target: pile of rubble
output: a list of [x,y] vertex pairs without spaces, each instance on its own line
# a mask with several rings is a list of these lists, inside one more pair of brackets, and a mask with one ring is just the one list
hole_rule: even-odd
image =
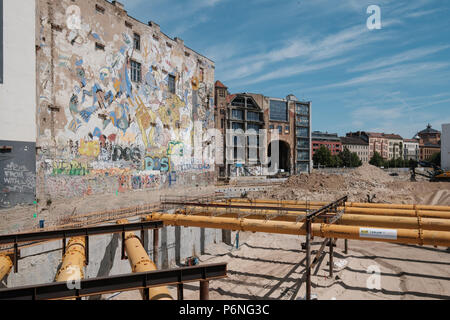
[[[266,198],[280,200],[299,200],[322,201],[333,201],[343,196],[349,196],[349,201],[358,202],[366,202],[374,196],[376,196],[374,202],[391,203],[419,203],[428,202],[435,199],[434,193],[445,188],[448,191],[450,184],[431,183],[426,181],[412,183],[402,178],[393,177],[387,172],[374,166],[367,164],[353,170],[344,170],[339,174],[330,174],[316,171],[309,175],[305,174],[290,177],[282,186],[275,186],[267,191],[249,194],[249,198]],[[444,196],[439,198],[448,199]]]

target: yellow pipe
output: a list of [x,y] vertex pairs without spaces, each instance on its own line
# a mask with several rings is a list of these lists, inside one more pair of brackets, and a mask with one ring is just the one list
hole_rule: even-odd
[[[125,235],[125,248],[133,273],[139,273],[143,272],[156,271],[157,267],[150,259],[139,238],[133,233],[127,232]],[[171,296],[167,287],[157,287],[148,289],[150,300],[173,300],[172,296]],[[117,221],[118,224],[126,224],[129,222],[125,219]],[[144,297],[144,293],[145,292],[141,291],[142,296]]]
[[416,217],[434,218],[443,219],[450,219],[450,212],[438,211],[411,210],[393,209],[388,209],[366,208],[361,208],[345,207],[345,213],[352,214],[350,213],[357,214],[370,215],[393,216]]
[[[409,210],[395,209],[384,209],[364,208],[360,208],[346,207],[344,212],[347,214],[371,215],[390,216],[417,217],[427,218],[446,219],[450,219],[450,212],[438,211]],[[212,206],[207,208],[197,207],[186,207],[187,214],[192,210],[202,210],[205,212],[232,212],[232,210],[239,210],[240,212],[270,214],[279,213],[279,210],[267,210],[262,207],[261,208],[257,207],[250,209],[245,209],[233,208],[232,206],[228,208],[219,208],[213,207],[213,203]],[[304,211],[289,211],[289,207],[285,207],[282,213],[298,214]],[[340,210],[345,209],[343,208],[337,208]]]
[[[381,229],[368,229],[363,227],[319,224],[312,224],[312,235],[324,238],[349,239],[371,241],[375,241],[410,244],[441,246],[450,247],[450,232],[420,230],[391,229],[387,230]],[[257,232],[281,234],[294,235],[306,235],[306,224],[278,221],[261,221],[246,219],[190,216],[167,214],[155,214],[145,217],[150,221],[163,221],[166,225],[218,229],[248,232]]]
[[[419,205],[401,204],[389,204],[367,203],[347,202],[345,206],[349,207],[368,208],[389,209],[419,210],[436,211],[445,211],[450,212],[450,206]],[[320,202],[314,201],[308,202],[304,201],[282,200],[262,200],[258,199],[254,200],[246,199],[231,199],[230,202],[235,203],[241,203],[264,204],[273,204],[289,206],[303,206],[308,205],[311,207],[315,207],[319,208],[325,205],[329,204],[329,202]]]
[[70,282],[78,280],[84,279],[84,268],[86,264],[85,247],[85,241],[84,237],[75,237],[70,239],[66,248],[66,252],[63,258],[62,264],[55,278],[55,282]]
[[4,255],[0,255],[0,281],[9,274],[12,268],[13,264],[11,260],[8,256]]
[[[450,231],[450,220],[443,219],[408,217],[382,216],[344,214],[337,223],[340,225],[373,227],[411,229],[417,229],[441,231]],[[245,217],[246,219],[259,220],[267,220],[269,217],[271,221],[277,221],[296,222],[298,218],[304,217],[306,215],[299,213],[290,213],[277,216],[274,216],[274,212],[263,212],[257,211],[257,213]],[[237,211],[227,211],[219,207],[216,212],[212,211],[198,209],[186,211],[177,211],[181,214],[193,214],[197,216],[214,216],[215,213],[220,214],[220,217],[225,218],[239,218],[240,215],[244,214]],[[315,222],[326,223],[325,219],[319,218]]]

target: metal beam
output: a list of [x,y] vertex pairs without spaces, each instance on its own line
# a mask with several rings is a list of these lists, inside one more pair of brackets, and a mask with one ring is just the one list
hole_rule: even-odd
[[22,234],[4,235],[0,236],[0,245],[18,243],[38,241],[46,241],[83,236],[92,236],[116,233],[139,231],[143,229],[159,229],[163,227],[163,222],[159,221],[149,222],[145,222],[133,223],[125,225],[113,225],[92,227],[86,228],[68,229],[52,231],[47,231]]
[[222,279],[227,277],[227,264],[211,264],[211,265],[160,271],[156,271],[109,277],[84,280],[80,281],[79,289],[68,289],[67,283],[54,283],[35,286],[31,286],[0,290],[0,300],[52,300],[75,299],[90,296],[107,294],[122,291],[130,291],[148,289],[154,287],[169,285],[178,285],[192,282]]
[[303,213],[308,209],[306,208],[293,207],[295,208],[288,207],[276,206],[258,206],[241,204],[229,203],[212,203],[190,202],[185,202],[179,201],[181,202],[172,201],[174,202],[165,202],[162,204],[169,205],[177,205],[187,207],[194,207],[217,208],[223,208],[242,209],[259,210],[280,211],[284,211],[303,212]]
[[[348,199],[348,196],[346,196],[342,198],[319,209],[307,215],[307,219],[313,219],[321,215],[326,214],[330,212],[334,212],[337,213],[338,208],[344,206]],[[288,211],[291,211],[290,207]]]

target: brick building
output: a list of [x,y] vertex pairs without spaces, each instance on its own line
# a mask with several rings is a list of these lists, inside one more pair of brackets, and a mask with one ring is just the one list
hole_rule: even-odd
[[357,132],[352,132],[347,134],[347,137],[358,137],[366,141],[369,145],[369,161],[373,156],[376,151],[382,156],[382,158],[387,160],[389,157],[389,140],[385,137],[383,133],[365,132],[359,131]]
[[[225,135],[223,160],[222,164],[217,164],[216,169],[220,176],[252,176],[273,174],[269,167],[274,168],[278,171],[290,174],[311,171],[311,102],[300,102],[295,96],[290,95],[285,99],[267,97],[261,94],[242,93],[230,94],[223,83],[216,81],[215,90],[215,105],[216,127]],[[271,162],[272,150],[278,150],[279,156]],[[237,134],[230,134],[228,130],[237,130]]]
[[429,123],[425,130],[419,132],[416,136],[419,140],[420,156],[420,161],[426,161],[430,159],[433,155],[441,151],[441,132],[432,128],[432,127]]
[[323,145],[331,151],[332,155],[337,155],[343,151],[342,147],[342,143],[337,133],[325,133],[318,131],[313,131],[312,134],[313,156]]

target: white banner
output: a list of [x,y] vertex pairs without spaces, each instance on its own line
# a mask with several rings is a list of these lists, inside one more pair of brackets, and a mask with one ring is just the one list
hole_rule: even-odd
[[393,229],[385,229],[365,228],[360,228],[360,238],[367,238],[382,239],[397,240],[397,230]]

